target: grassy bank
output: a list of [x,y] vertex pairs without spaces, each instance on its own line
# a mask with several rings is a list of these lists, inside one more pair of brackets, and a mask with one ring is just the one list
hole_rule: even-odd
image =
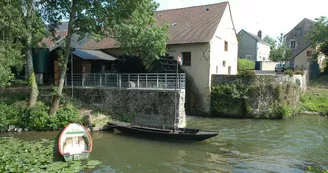
[[308,91],[304,94],[301,97],[300,101],[301,109],[304,111],[314,112],[319,113],[322,115],[328,115],[328,75],[326,75],[310,81],[310,83],[308,87]]

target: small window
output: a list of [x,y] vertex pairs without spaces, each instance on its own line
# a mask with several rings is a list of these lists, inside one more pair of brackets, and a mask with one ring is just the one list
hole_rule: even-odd
[[296,41],[290,41],[290,49],[295,49],[296,47]]
[[218,66],[216,66],[216,72],[218,75]]
[[191,66],[191,52],[182,52],[183,62],[183,66]]
[[228,51],[228,42],[226,40],[224,43],[224,50],[227,51]]
[[225,67],[226,65],[226,61],[223,61],[222,66]]
[[246,59],[248,60],[252,60],[252,55],[246,55]]
[[312,51],[307,51],[307,56],[312,56]]
[[295,31],[295,36],[301,36],[301,28],[296,28]]

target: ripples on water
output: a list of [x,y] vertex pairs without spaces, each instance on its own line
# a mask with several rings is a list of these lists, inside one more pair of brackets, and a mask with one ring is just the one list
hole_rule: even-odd
[[[328,145],[328,119],[324,117],[314,116],[298,116],[283,120],[261,120],[239,119],[214,119],[206,118],[188,117],[187,121],[188,127],[220,131],[219,136],[199,143],[183,143],[164,141],[151,140],[127,136],[118,133],[106,132],[97,132],[92,134],[94,142],[94,149],[89,158],[99,160],[104,163],[94,170],[90,170],[87,172],[102,173],[113,172],[118,173],[122,172],[141,173],[151,172],[166,173],[174,172],[179,173],[243,172],[304,172],[308,165],[319,165],[328,170],[328,150],[326,149]],[[54,136],[54,133],[40,133],[29,135],[40,138]],[[21,138],[26,138],[27,135],[20,135]]]

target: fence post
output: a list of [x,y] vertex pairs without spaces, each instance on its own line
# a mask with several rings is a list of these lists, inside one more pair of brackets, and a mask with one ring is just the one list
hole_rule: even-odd
[[119,86],[121,89],[121,74],[119,74]]
[[105,86],[107,86],[107,73],[105,73]]
[[84,86],[85,80],[85,74],[83,72],[82,77],[82,86]]
[[159,80],[158,82],[159,78],[158,80],[159,77],[157,73],[157,78],[156,85],[157,83],[157,88],[159,88]]
[[96,74],[93,75],[94,83],[94,87],[96,84],[95,80]]
[[178,80],[179,78],[178,83],[178,89],[181,89],[180,83],[181,85],[181,80],[180,73],[178,73]]
[[167,74],[165,72],[165,85],[164,83],[165,88],[168,88],[167,79]]
[[99,82],[99,86],[102,86],[102,74],[99,74],[100,79]]
[[148,77],[146,73],[146,75],[146,89],[147,87],[147,83]]
[[116,76],[117,88],[119,85],[119,75],[117,73]]
[[130,74],[128,74],[128,87],[130,87]]
[[137,76],[137,86],[139,89],[139,73]]

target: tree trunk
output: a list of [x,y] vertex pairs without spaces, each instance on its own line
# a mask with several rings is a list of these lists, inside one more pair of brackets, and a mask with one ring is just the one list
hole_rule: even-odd
[[61,97],[64,84],[66,75],[68,61],[71,50],[70,51],[71,40],[73,33],[73,23],[76,10],[75,7],[75,0],[73,0],[72,3],[72,9],[70,12],[69,22],[68,27],[68,31],[65,42],[64,55],[62,62],[60,62],[61,64],[61,72],[59,85],[53,97],[51,107],[49,112],[51,116],[55,115],[59,108],[60,101],[60,97]]
[[27,44],[26,55],[27,71],[29,88],[30,92],[30,96],[28,104],[30,108],[31,107],[34,106],[36,103],[39,91],[38,92],[38,87],[36,81],[34,71],[32,53],[32,30],[31,23],[33,16],[33,0],[28,0],[27,5],[27,29]]

